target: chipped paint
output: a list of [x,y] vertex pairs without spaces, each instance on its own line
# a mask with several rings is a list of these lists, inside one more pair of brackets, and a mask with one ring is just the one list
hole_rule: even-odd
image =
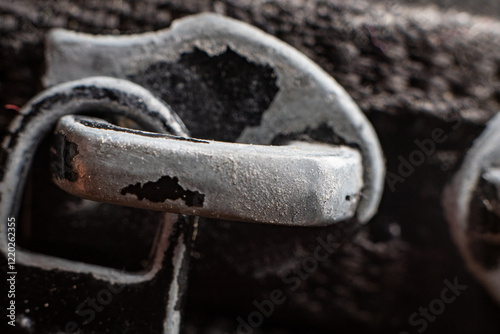
[[166,200],[170,200],[174,201],[178,199],[183,200],[188,207],[203,207],[205,195],[197,191],[192,191],[188,189],[184,189],[179,183],[179,179],[177,177],[163,176],[156,181],[150,181],[143,184],[139,182],[135,184],[127,186],[121,190],[121,195],[130,194],[136,195],[139,200],[147,199],[152,202],[165,202]]

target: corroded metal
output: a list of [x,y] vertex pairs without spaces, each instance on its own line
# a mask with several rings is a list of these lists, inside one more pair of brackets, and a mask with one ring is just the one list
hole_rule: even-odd
[[[133,36],[93,36],[58,30],[49,33],[46,57],[48,70],[43,82],[49,89],[28,103],[13,122],[2,148],[2,156],[6,162],[0,182],[1,249],[5,250],[5,226],[8,216],[16,214],[21,204],[23,185],[39,144],[62,116],[76,113],[101,117],[111,114],[131,119],[142,129],[155,132],[167,132],[187,137],[187,131],[174,113],[163,102],[162,87],[170,87],[162,74],[171,73],[154,67],[160,64],[183,70],[195,68],[199,59],[208,60],[209,71],[204,73],[223,73],[213,60],[224,62],[224,55],[240,59],[251,75],[255,66],[264,74],[255,80],[239,75],[228,85],[244,95],[238,108],[225,108],[226,112],[235,110],[235,117],[241,126],[234,131],[237,142],[268,145],[284,139],[297,139],[304,134],[313,134],[319,129],[327,129],[326,143],[345,146],[358,150],[362,158],[362,185],[356,212],[357,221],[364,224],[375,214],[382,195],[384,167],[381,149],[372,126],[344,90],[327,74],[298,51],[270,36],[243,23],[212,14],[205,14],[176,21],[169,30]],[[85,331],[93,332],[118,331],[124,332],[136,327],[145,333],[178,333],[180,326],[180,297],[183,292],[184,273],[193,222],[169,213],[164,215],[152,253],[152,258],[144,272],[130,273],[56,256],[19,250],[17,260],[23,268],[26,281],[35,282],[40,278],[59,284],[55,290],[41,283],[25,294],[38,303],[50,296],[50,306],[59,311],[42,314],[23,314],[27,322],[35,323],[28,331],[47,332],[70,332],[65,326],[79,306],[79,301],[66,298],[76,289],[82,294],[94,289],[97,295],[103,285],[112,284],[127,288],[101,313],[99,321],[85,322]],[[187,76],[190,81],[200,80],[201,89],[191,90],[199,94],[203,89],[206,98],[202,103],[216,110],[227,92],[219,96],[213,92],[212,79]],[[250,120],[241,109],[253,103],[258,107],[257,117]],[[173,100],[199,100],[200,96],[187,99],[181,84]],[[63,169],[61,174],[69,180],[78,178],[79,174]],[[130,316],[119,320],[107,315],[124,312]],[[194,55],[188,67],[181,61],[184,55]],[[136,182],[125,187],[127,197],[136,188]],[[357,199],[345,196],[346,204],[353,205]],[[191,191],[195,195],[201,191],[182,185],[182,189]],[[148,87],[146,89],[119,79],[126,79]],[[209,125],[203,113],[197,121]],[[69,144],[67,153],[74,154],[78,151]],[[249,87],[255,87],[251,94],[244,94]],[[105,76],[109,78],[88,78],[93,76]],[[266,96],[261,100],[256,92]],[[130,306],[129,300],[138,302]],[[234,66],[237,75],[240,67]],[[46,222],[38,221],[38,227]],[[221,123],[227,121],[220,116]]]
[[362,177],[361,157],[358,151],[349,147],[297,142],[284,146],[268,146],[228,143],[169,136],[117,127],[94,118],[67,116],[59,121],[53,148],[54,156],[53,162],[54,180],[60,187],[74,195],[93,200],[143,208],[214,218],[295,226],[325,225],[354,217],[363,184]]
[[[371,124],[341,86],[330,76],[304,55],[281,41],[245,23],[214,14],[207,13],[184,18],[175,22],[170,29],[138,35],[116,37],[87,35],[59,29],[52,31],[49,37],[47,59],[49,69],[44,82],[49,85],[93,75],[104,75],[132,80],[143,77],[150,70],[162,80],[163,70],[154,67],[162,62],[169,64],[179,63],[183,55],[195,52],[201,52],[211,58],[224,54],[229,50],[248,62],[273,69],[279,90],[257,125],[246,125],[237,141],[242,143],[268,145],[283,136],[295,135],[325,127],[329,128],[340,142],[359,149],[362,156],[363,172],[363,195],[360,199],[356,215],[360,223],[365,223],[376,213],[382,194],[385,169],[381,147]],[[153,93],[161,95],[162,84],[148,87]]]

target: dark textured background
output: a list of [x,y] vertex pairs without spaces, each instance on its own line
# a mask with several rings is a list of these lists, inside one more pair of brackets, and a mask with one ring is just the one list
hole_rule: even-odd
[[[449,138],[402,184],[398,184],[393,192],[387,187],[377,216],[304,282],[297,291],[291,292],[281,279],[282,271],[296,266],[314,250],[316,236],[328,234],[342,235],[342,227],[297,230],[271,226],[241,224],[236,226],[223,222],[201,221],[193,257],[185,317],[185,333],[215,334],[234,331],[237,325],[236,318],[253,311],[252,301],[267,298],[275,287],[286,291],[287,299],[256,333],[338,333],[361,332],[382,333],[417,332],[408,323],[408,316],[439,296],[444,287],[443,280],[457,277],[459,282],[468,286],[467,290],[428,327],[426,333],[500,333],[499,307],[468,272],[450,237],[441,205],[441,193],[468,148],[500,105],[500,22],[495,21],[499,11],[497,2],[462,2],[453,11],[448,11],[449,1],[441,1],[441,8],[420,6],[431,2],[386,2],[297,0],[293,1],[248,1],[234,0],[212,1],[70,1],[0,0],[0,108],[7,104],[21,105],[42,89],[41,78],[44,72],[43,39],[48,29],[58,27],[99,34],[129,34],[165,28],[176,18],[203,11],[214,11],[248,22],[298,48],[334,77],[352,96],[372,122],[380,138],[387,161],[387,171],[397,172],[398,156],[406,157],[416,148],[413,140],[429,138],[433,128],[444,128]],[[0,114],[0,123],[3,128],[16,111],[3,109]],[[454,131],[447,120],[459,116],[464,122]],[[472,17],[461,10],[492,16]]]

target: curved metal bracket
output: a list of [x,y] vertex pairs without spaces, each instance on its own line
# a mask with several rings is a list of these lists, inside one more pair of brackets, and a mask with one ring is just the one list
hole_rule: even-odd
[[495,298],[500,302],[500,215],[498,215],[500,211],[500,114],[498,114],[488,124],[481,136],[476,140],[468,153],[460,169],[455,176],[452,182],[445,190],[443,197],[443,201],[446,217],[450,225],[451,233],[463,256],[469,268],[488,289]]
[[[363,168],[363,188],[357,212],[358,221],[365,223],[376,213],[382,194],[385,169],[381,147],[371,124],[341,86],[330,76],[300,52],[275,38],[247,24],[215,14],[201,14],[176,21],[169,30],[130,36],[95,36],[54,29],[49,36],[47,56],[48,68],[45,83],[50,85],[95,75],[102,75],[131,79],[138,73],[142,73],[153,64],[163,61],[176,62],[186,53],[200,50],[212,57],[219,55],[230,49],[250,62],[271,67],[276,74],[279,91],[263,115],[259,126],[246,126],[237,141],[243,143],[270,145],[277,137],[297,134],[327,126],[346,145],[357,148],[361,152]],[[161,87],[148,87],[153,93],[161,95]]]
[[[98,77],[80,80],[55,86],[45,91],[28,102],[21,110],[18,117],[11,123],[8,136],[2,145],[6,160],[0,175],[0,250],[6,258],[8,253],[7,224],[9,217],[17,217],[28,173],[33,161],[33,157],[43,138],[47,136],[62,116],[72,114],[86,114],[90,112],[100,115],[114,115],[125,116],[133,120],[146,129],[162,133],[171,133],[182,136],[187,136],[183,126],[164,104],[143,88],[130,82],[119,79]],[[138,284],[160,276],[164,286],[157,287],[169,298],[162,298],[161,302],[168,299],[168,305],[161,306],[166,310],[164,314],[164,333],[178,333],[181,313],[178,309],[180,272],[185,260],[186,245],[182,229],[177,221],[176,215],[165,213],[163,226],[159,234],[150,268],[144,272],[134,274],[90,264],[82,263],[47,255],[34,253],[18,248],[16,252],[16,267],[29,266],[62,276],[66,272],[83,277],[79,284],[86,281],[91,275],[94,281],[108,282],[106,284]],[[77,323],[68,322],[74,330]]]

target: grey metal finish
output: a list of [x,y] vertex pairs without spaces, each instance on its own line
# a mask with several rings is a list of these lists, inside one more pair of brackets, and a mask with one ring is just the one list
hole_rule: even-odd
[[357,150],[348,147],[294,142],[287,146],[264,146],[207,141],[162,135],[117,127],[98,119],[78,116],[66,116],[60,120],[56,129],[54,181],[63,189],[74,195],[93,200],[149,209],[222,219],[296,226],[326,225],[353,217],[355,213],[363,184],[361,156]]
[[[481,136],[475,141],[473,146],[468,153],[460,169],[449,186],[445,190],[443,200],[446,216],[449,222],[452,235],[468,265],[471,270],[477,277],[490,291],[495,298],[500,302],[500,255],[496,250],[500,245],[500,235],[496,231],[500,230],[500,220],[496,219],[491,227],[484,228],[483,216],[476,216],[471,209],[473,201],[481,201],[485,207],[499,218],[500,206],[498,201],[500,197],[500,114],[497,114],[488,124]],[[482,183],[497,190],[484,198],[477,198]],[[489,259],[487,264],[481,259],[485,257]],[[478,257],[478,248],[480,252]]]
[[372,126],[354,102],[337,82],[309,59],[295,49],[275,38],[247,24],[215,14],[202,14],[177,20],[170,29],[133,36],[95,36],[58,29],[51,32],[48,39],[47,63],[49,68],[44,82],[49,85],[93,75],[104,75],[122,78],[129,78],[160,61],[169,62],[178,62],[182,54],[198,49],[213,57],[230,49],[250,62],[271,67],[276,72],[279,91],[269,107],[262,116],[262,120],[258,126],[246,126],[237,142],[268,145],[277,137],[297,134],[327,126],[344,143],[358,148],[362,156],[363,172],[363,187],[356,214],[359,221],[364,224],[375,214],[382,195],[385,170],[383,157],[379,142]]

